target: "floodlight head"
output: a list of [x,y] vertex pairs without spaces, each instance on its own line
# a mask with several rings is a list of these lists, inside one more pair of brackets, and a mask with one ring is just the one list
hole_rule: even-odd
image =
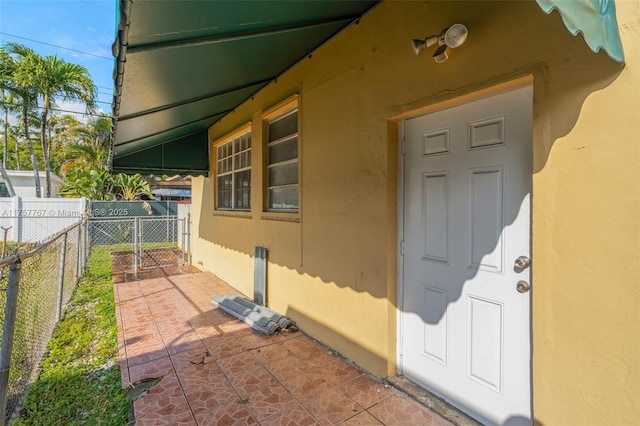
[[420,56],[425,48],[433,45],[438,42],[438,36],[430,36],[422,40],[418,39],[412,39],[412,46],[414,53],[416,57]]
[[455,24],[442,31],[440,39],[439,44],[454,48],[461,46],[466,40],[468,33],[467,28],[462,24]]
[[412,42],[412,46],[415,56],[418,57],[421,55],[423,51],[426,46],[426,41],[424,40],[413,39]]

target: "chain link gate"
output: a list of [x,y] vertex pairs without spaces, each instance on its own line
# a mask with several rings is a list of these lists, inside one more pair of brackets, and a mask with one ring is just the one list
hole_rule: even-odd
[[174,201],[139,201],[91,201],[89,212],[89,244],[92,249],[104,248],[111,253],[111,260],[114,270],[136,273],[140,270],[172,266],[182,266],[190,264],[189,230],[190,210],[182,208]]
[[117,270],[129,270],[135,272],[142,269],[146,269],[171,266],[184,266],[188,260],[188,233],[187,218],[179,218],[175,216],[165,216],[161,217],[105,218],[91,218],[89,222],[89,244],[93,249],[102,248],[111,250],[111,260]]

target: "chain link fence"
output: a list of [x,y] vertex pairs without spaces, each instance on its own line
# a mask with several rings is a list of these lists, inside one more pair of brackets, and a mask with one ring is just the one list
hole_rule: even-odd
[[[0,236],[3,240],[2,248],[8,257],[0,256],[0,338],[0,414],[0,426],[4,425],[13,416],[17,415],[20,408],[20,399],[29,385],[37,378],[41,361],[56,325],[61,318],[83,271],[90,250],[109,250],[114,270],[134,272],[167,266],[182,266],[190,264],[190,208],[178,208],[174,202],[136,202],[121,202],[91,203],[87,212],[89,217],[84,216],[55,214],[28,218],[20,217],[19,233],[16,218],[4,214],[4,222],[0,219]],[[53,230],[67,223],[72,224],[56,234]]]
[[174,216],[158,217],[110,218],[105,219],[93,218],[89,221],[89,245],[93,248],[99,247],[109,249],[111,253],[111,259],[114,270],[138,272],[137,270],[170,266],[182,266],[188,264],[188,231],[187,218],[179,218]]
[[110,247],[113,270],[136,273],[140,270],[170,266],[183,266],[190,263],[189,252],[189,217],[181,214],[184,210],[174,201],[91,201],[89,208],[90,215],[89,226],[90,247]]
[[2,320],[2,338],[0,348],[0,407],[5,415],[0,420],[0,424],[5,424],[6,420],[16,413],[20,399],[27,387],[38,375],[40,363],[55,327],[69,301],[84,268],[87,254],[86,235],[87,228],[86,221],[81,220],[50,238],[29,251],[20,251],[0,261],[0,320]]

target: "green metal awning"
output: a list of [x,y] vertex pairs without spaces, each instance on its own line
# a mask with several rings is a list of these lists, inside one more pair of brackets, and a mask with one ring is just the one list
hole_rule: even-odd
[[614,0],[536,0],[538,4],[546,13],[550,13],[554,10],[558,10],[565,26],[573,35],[582,34],[586,43],[592,51],[597,52],[602,48],[610,58],[618,62],[624,62],[624,54],[617,24],[615,4]]
[[210,126],[333,36],[359,18],[376,4],[379,0],[341,1],[144,1],[120,0],[117,33],[113,48],[116,61],[114,72],[115,91],[113,106],[114,122],[114,145],[113,172],[205,175],[209,170],[207,130]]
[[[195,0],[119,0],[118,30],[113,47],[116,62],[114,70],[115,92],[113,105],[114,125],[114,153],[112,168],[113,172],[196,175],[208,173],[209,165],[207,130],[212,125],[337,33],[358,19],[377,4],[380,0],[253,0],[241,1]],[[612,59],[622,62],[624,58],[615,15],[614,0],[535,0],[546,13],[558,10],[566,26],[574,35],[581,32],[592,51],[604,49]]]

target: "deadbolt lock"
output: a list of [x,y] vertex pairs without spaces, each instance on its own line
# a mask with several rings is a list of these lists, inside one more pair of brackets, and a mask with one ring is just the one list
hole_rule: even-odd
[[524,293],[528,292],[531,288],[531,286],[529,282],[523,280],[519,280],[516,286],[518,292],[523,293]]
[[531,264],[531,260],[529,257],[525,256],[519,256],[514,262],[515,267],[519,269],[524,269],[528,268]]

